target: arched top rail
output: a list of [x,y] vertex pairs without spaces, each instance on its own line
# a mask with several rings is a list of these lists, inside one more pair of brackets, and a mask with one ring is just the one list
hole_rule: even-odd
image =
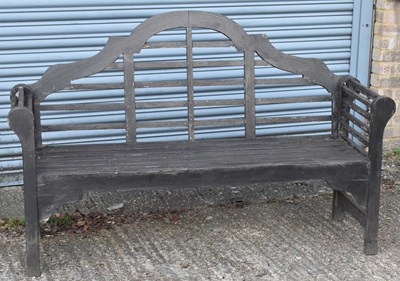
[[242,27],[230,19],[222,15],[203,11],[175,11],[161,14],[151,17],[136,27],[129,36],[128,43],[128,47],[125,51],[139,52],[147,41],[154,35],[162,31],[170,29],[191,27],[192,28],[198,28],[211,29],[221,33],[228,37],[231,40],[238,51],[243,51],[251,46],[247,34]]
[[178,11],[165,13],[151,17],[140,24],[126,37],[110,37],[107,43],[101,51],[92,57],[72,63],[65,64],[61,64],[50,67],[39,81],[31,85],[35,92],[35,97],[41,102],[47,95],[64,89],[71,85],[71,81],[86,77],[97,73],[103,70],[112,64],[123,53],[131,54],[139,52],[150,38],[157,33],[170,29],[179,28],[201,28],[214,30],[223,34],[231,40],[235,48],[239,51],[244,51],[255,52],[264,60],[269,64],[283,70],[302,75],[305,81],[320,85],[332,93],[336,93],[338,82],[340,77],[333,74],[322,61],[316,59],[302,58],[286,54],[274,48],[265,35],[248,35],[241,26],[230,19],[222,15],[203,11]]

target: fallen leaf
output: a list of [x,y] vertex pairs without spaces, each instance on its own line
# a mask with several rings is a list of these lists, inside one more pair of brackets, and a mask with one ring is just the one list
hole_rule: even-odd
[[75,224],[78,226],[83,226],[87,223],[84,221],[79,221]]

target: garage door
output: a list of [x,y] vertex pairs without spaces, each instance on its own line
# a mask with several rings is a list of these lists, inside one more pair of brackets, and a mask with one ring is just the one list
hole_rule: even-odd
[[[20,0],[3,0],[0,4],[0,186],[5,186],[21,184],[21,149],[16,135],[11,132],[7,122],[9,107],[9,89],[17,83],[34,83],[50,65],[84,59],[97,53],[105,43],[108,36],[127,36],[134,27],[152,15],[175,10],[203,10],[224,14],[238,23],[247,31],[255,34],[266,33],[275,47],[287,53],[305,57],[315,57],[324,60],[330,69],[338,74],[350,73],[366,83],[368,78],[369,52],[371,28],[372,1],[334,1],[191,1],[141,0],[137,1],[119,0],[110,1],[72,0],[51,1],[47,0],[28,1]],[[123,142],[123,132],[115,131],[69,132],[45,135],[45,143],[56,144],[99,142]],[[257,114],[267,116],[309,113],[330,114],[330,103],[323,103],[310,105],[257,107]],[[60,112],[52,112],[42,117],[50,124],[61,124],[66,118],[113,121],[123,117],[122,113],[84,112],[67,115]],[[171,128],[150,128],[139,132],[138,141],[181,140],[187,138],[187,133]],[[294,92],[299,93],[303,92],[320,94],[323,89],[312,86],[292,86],[275,89],[266,87],[257,89],[258,97],[287,96]],[[121,93],[91,93],[87,92],[76,92],[72,95],[57,95],[51,102],[67,102],[71,99],[85,102],[89,100],[103,102],[118,97]],[[257,135],[272,135],[279,132],[298,133],[308,131],[308,123],[295,125],[257,126]],[[198,133],[198,138],[233,137],[244,135],[243,127],[217,128],[204,129]],[[170,110],[155,109],[139,112],[141,120],[165,119],[178,118],[186,113],[177,108]],[[203,117],[212,116],[240,116],[243,109],[230,106],[204,110],[200,113]],[[237,55],[233,52],[203,48],[197,55],[200,59],[223,59]],[[237,95],[241,89],[227,88],[208,89],[206,93],[199,88],[199,94],[229,97]],[[178,57],[182,54],[155,51],[148,56],[169,59]],[[160,35],[161,40],[173,40],[182,36],[178,29]],[[215,69],[215,76],[240,75],[240,70]],[[315,127],[315,133],[329,132],[330,122],[322,122]],[[201,31],[197,36],[205,40],[214,40],[217,35],[212,32]],[[162,96],[179,97],[180,89],[169,88]],[[120,78],[108,73],[92,78],[113,81]],[[143,80],[161,74],[150,70],[141,74]],[[266,68],[262,75],[283,75]],[[173,78],[180,77],[181,72],[163,73]],[[141,94],[144,100],[152,94],[144,90]]]

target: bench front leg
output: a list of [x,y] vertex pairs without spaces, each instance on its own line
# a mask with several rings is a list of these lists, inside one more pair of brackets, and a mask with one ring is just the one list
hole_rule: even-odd
[[[364,86],[356,79],[350,76],[343,76],[339,83],[339,87],[337,100],[341,105],[336,109],[340,111],[339,116],[339,122],[336,127],[341,138],[348,142],[350,146],[364,155],[368,161],[368,176],[366,186],[366,195],[363,204],[364,208],[359,208],[362,212],[358,216],[362,218],[360,221],[364,227],[365,231],[364,242],[364,253],[370,255],[377,254],[377,249],[379,218],[380,196],[381,172],[383,141],[384,130],[387,123],[396,111],[396,103],[390,98],[381,96]],[[339,214],[342,207],[339,196],[335,193],[334,203],[336,208],[336,213]]]
[[40,276],[40,261],[39,240],[40,236],[39,219],[37,192],[36,169],[35,164],[36,163],[34,129],[33,100],[32,90],[27,85],[16,85],[11,91],[11,99],[12,107],[8,117],[10,127],[17,135],[22,145],[23,165],[24,187],[24,195],[26,242],[26,255],[27,275],[36,277]]
[[[37,277],[41,275],[40,268],[40,231],[39,218],[37,194],[36,183],[35,158],[35,152],[24,152],[24,196],[25,219],[26,227],[25,225],[26,237],[26,268],[28,276]],[[25,160],[28,158],[33,160]]]
[[368,255],[373,255],[377,253],[378,230],[379,224],[380,193],[383,141],[384,129],[387,123],[394,113],[396,108],[396,106],[393,100],[389,98],[380,96],[374,100],[371,106],[370,135],[369,139],[368,156],[370,163],[370,169],[368,187],[365,234],[364,243],[364,253]]

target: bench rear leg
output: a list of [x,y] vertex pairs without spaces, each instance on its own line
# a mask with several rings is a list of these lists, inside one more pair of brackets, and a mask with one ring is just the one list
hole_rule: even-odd
[[[329,184],[333,189],[333,199],[332,218],[337,221],[342,221],[347,213],[350,213],[364,228],[364,253],[368,255],[373,255],[377,254],[378,248],[379,209],[380,207],[380,181],[354,181],[352,182],[329,182]],[[352,194],[352,198],[344,195],[345,190]]]
[[337,190],[333,190],[332,210],[332,219],[336,221],[343,221],[343,220],[345,217],[345,212],[343,208],[342,197],[341,193]]

